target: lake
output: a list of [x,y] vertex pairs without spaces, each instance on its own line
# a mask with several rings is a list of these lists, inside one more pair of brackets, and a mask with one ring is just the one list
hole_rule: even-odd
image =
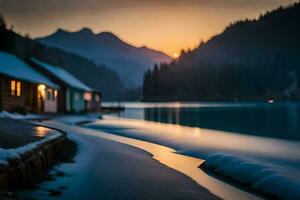
[[141,103],[131,102],[115,103],[107,102],[102,105],[105,106],[115,106],[120,104],[126,108],[124,112],[112,115],[124,118],[139,119],[150,121],[196,127],[233,132],[243,134],[282,139],[300,141],[300,103],[221,103],[214,102],[210,103],[181,103],[177,102],[171,103]]
[[[294,189],[300,187],[300,117],[300,103],[226,103],[221,102],[203,103],[126,103],[104,103],[103,106],[115,106],[120,105],[125,106],[125,111],[117,114],[104,115],[104,118],[88,125],[89,128],[127,137],[150,142],[173,148],[178,153],[205,160],[206,164],[220,173],[227,177],[232,177],[236,180],[242,181],[247,180],[251,188],[255,188],[264,193],[270,193],[281,198],[287,194],[291,195],[287,199],[300,199],[291,197],[300,196],[299,191]],[[237,199],[248,199],[244,196]],[[206,187],[211,191],[211,187]],[[223,198],[223,193],[219,191]]]

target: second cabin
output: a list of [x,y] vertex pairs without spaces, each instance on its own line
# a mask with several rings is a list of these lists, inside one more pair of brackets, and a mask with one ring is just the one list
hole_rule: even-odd
[[54,66],[38,60],[36,59],[32,59],[32,63],[35,68],[45,75],[50,78],[50,80],[56,83],[60,86],[60,91],[58,95],[58,113],[75,113],[87,111],[96,112],[100,111],[101,101],[101,95],[99,91],[94,90],[63,69],[59,67]]

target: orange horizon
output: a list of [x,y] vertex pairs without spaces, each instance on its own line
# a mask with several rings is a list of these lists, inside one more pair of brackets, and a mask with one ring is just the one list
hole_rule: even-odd
[[[115,1],[109,2],[87,0],[85,6],[67,4],[67,0],[63,5],[57,7],[53,4],[48,5],[42,5],[35,2],[29,2],[33,5],[24,5],[16,0],[10,0],[12,5],[8,6],[0,4],[0,11],[4,16],[8,24],[14,25],[16,31],[23,33],[27,33],[34,38],[48,35],[60,28],[72,31],[76,31],[84,27],[88,27],[92,29],[94,33],[104,32],[108,30],[130,44],[138,47],[145,46],[163,52],[172,57],[176,57],[180,54],[181,50],[193,49],[199,45],[201,41],[206,41],[213,36],[222,32],[230,23],[247,18],[253,19],[265,12],[276,8],[282,5],[285,6],[297,1],[294,0],[287,0],[283,2],[276,0],[263,0],[259,3],[249,3],[238,0],[232,0],[227,3],[223,2],[202,0],[189,3],[182,3],[182,1],[175,1],[163,0],[161,4],[148,1],[141,3],[134,0],[126,0],[124,4]],[[22,10],[22,6],[28,7]]]

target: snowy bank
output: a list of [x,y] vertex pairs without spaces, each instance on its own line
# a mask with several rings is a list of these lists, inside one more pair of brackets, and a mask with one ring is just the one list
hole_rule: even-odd
[[62,137],[62,134],[56,133],[57,134],[52,134],[52,135],[40,140],[36,142],[31,143],[21,147],[10,149],[4,149],[0,148],[0,165],[9,165],[9,162],[13,160],[15,161],[17,160],[21,160],[22,156],[26,154],[34,152],[37,149],[41,146],[47,143],[49,143]]
[[208,157],[207,159],[200,167],[205,169],[230,180],[248,187],[258,192],[269,196],[276,199],[296,200],[300,199],[300,179],[290,174],[285,170],[269,164],[263,163],[253,159],[241,157],[229,154],[215,153]]
[[[104,120],[99,120],[93,123],[86,124],[85,127],[127,137],[129,137],[154,143],[170,147],[174,149],[179,153],[207,160],[206,164],[216,171],[220,170],[218,174],[226,178],[232,176],[237,179],[242,178],[242,180],[232,180],[234,181],[261,192],[263,189],[266,193],[275,194],[284,199],[294,199],[289,197],[293,195],[297,197],[296,190],[289,193],[288,197],[284,198],[286,191],[290,191],[295,185],[299,185],[300,175],[300,143],[298,142],[271,138],[267,138],[207,129],[189,127],[130,119],[118,118],[104,118]],[[278,175],[280,180],[279,184],[284,182],[284,185],[277,185]],[[250,172],[245,170],[252,171],[251,176],[247,176]],[[250,178],[256,178],[259,180],[251,180]],[[215,154],[221,152],[225,154]],[[239,164],[232,163],[235,161]],[[258,169],[249,167],[257,167]],[[214,154],[215,156],[209,157]],[[278,188],[281,188],[280,192]]]
[[69,125],[83,124],[88,122],[92,122],[97,120],[102,119],[102,117],[101,113],[87,113],[89,114],[81,115],[64,115],[56,117],[55,120],[62,122]]
[[42,178],[50,167],[55,163],[63,150],[65,146],[66,142],[66,135],[62,132],[58,132],[50,135],[42,139],[17,148],[6,149],[0,148],[0,191],[15,188],[21,187],[30,183],[34,183]]
[[29,113],[25,115],[24,115],[17,113],[11,113],[6,111],[2,111],[1,113],[0,111],[0,118],[4,118],[17,119],[39,119],[44,117],[41,115],[40,115]]

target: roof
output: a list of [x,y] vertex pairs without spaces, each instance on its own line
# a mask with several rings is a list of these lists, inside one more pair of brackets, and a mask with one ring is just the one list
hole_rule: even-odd
[[0,73],[17,79],[34,83],[44,84],[50,87],[58,89],[60,87],[59,86],[52,82],[46,77],[41,74],[35,70],[27,64],[21,59],[12,54],[1,51],[0,52]]
[[69,86],[75,88],[86,91],[92,91],[92,89],[83,83],[68,72],[61,68],[56,66],[53,66],[43,62],[36,59],[32,58],[32,60],[42,68],[46,70],[65,83]]

